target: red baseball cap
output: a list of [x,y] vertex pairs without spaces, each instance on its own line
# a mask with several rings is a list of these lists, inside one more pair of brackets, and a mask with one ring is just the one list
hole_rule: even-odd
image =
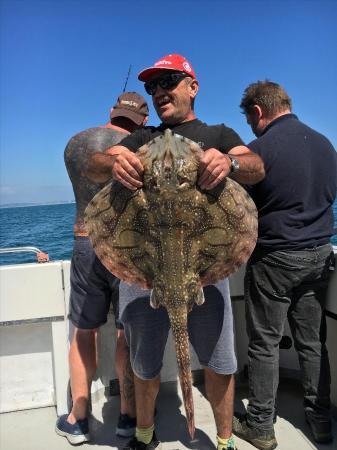
[[145,69],[138,74],[138,80],[146,82],[152,74],[159,71],[163,70],[167,70],[180,71],[189,74],[192,78],[196,78],[195,73],[191,65],[186,58],[180,55],[176,54],[170,54],[163,57],[159,60],[155,62],[153,66]]

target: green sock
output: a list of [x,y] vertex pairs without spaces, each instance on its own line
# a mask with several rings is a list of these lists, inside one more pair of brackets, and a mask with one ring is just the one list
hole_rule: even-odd
[[226,450],[227,448],[231,448],[236,449],[234,440],[234,436],[233,435],[229,438],[225,439],[218,436],[217,437],[217,444],[218,442],[217,450]]
[[136,437],[138,441],[142,442],[145,444],[149,444],[151,441],[153,436],[154,428],[154,424],[148,428],[140,428],[136,427],[136,431],[135,436]]

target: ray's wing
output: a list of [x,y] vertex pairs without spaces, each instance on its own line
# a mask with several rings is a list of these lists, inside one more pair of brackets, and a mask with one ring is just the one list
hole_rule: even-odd
[[213,284],[238,270],[241,265],[246,263],[255,246],[257,237],[257,211],[254,202],[240,185],[233,180],[228,178],[215,189],[204,194],[200,200],[200,207],[208,218],[204,222],[204,227],[195,237],[192,244],[194,249],[191,253],[196,257],[195,265],[203,285]]
[[86,209],[85,223],[97,256],[108,270],[120,279],[129,283],[135,283],[144,288],[150,287],[153,279],[155,267],[155,254],[152,242],[153,238],[148,231],[148,205],[142,189],[134,192],[127,189],[119,183],[111,183],[105,187],[95,196]]

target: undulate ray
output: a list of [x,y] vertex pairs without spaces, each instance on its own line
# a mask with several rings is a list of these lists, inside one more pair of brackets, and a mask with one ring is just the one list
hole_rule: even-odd
[[194,303],[201,304],[204,300],[202,287],[219,281],[231,274],[247,261],[255,246],[257,235],[257,212],[253,201],[239,184],[228,178],[211,191],[201,191],[197,185],[197,172],[202,151],[196,143],[167,129],[164,133],[139,149],[137,153],[144,167],[144,183],[142,189],[133,192],[116,182],[108,185],[97,194],[88,206],[86,212],[86,225],[96,253],[104,265],[121,280],[139,285],[144,288],[152,288],[151,305],[155,307],[163,306],[167,309],[174,337],[179,375],[190,436],[194,435],[195,427],[187,321],[188,312],[194,307]]

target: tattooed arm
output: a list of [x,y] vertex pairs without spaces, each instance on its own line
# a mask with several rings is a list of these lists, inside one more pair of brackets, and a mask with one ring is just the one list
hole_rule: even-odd
[[142,181],[143,167],[138,157],[131,151],[127,148],[121,145],[117,145],[101,153],[94,153],[90,159],[88,164],[87,173],[87,177],[97,182],[103,183],[112,178],[120,182],[130,189],[135,190],[142,186]]

